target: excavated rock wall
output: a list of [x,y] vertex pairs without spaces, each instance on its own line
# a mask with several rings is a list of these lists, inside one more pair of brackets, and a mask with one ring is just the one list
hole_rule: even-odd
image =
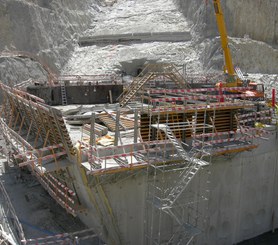
[[12,85],[19,82],[18,79],[19,77],[21,81],[25,81],[31,78],[36,80],[40,80],[47,81],[48,77],[48,75],[38,62],[33,61],[27,58],[26,59],[18,58],[14,58],[0,57],[0,81],[2,81],[8,84]]
[[[255,41],[249,38],[229,38],[229,44],[230,48],[233,58],[233,62],[236,66],[240,67],[243,72],[252,73],[277,74],[278,72],[277,61],[278,63],[278,50],[273,48],[272,46],[266,43],[259,41]],[[223,52],[221,47],[219,38],[215,38],[212,40],[207,40],[202,43],[204,47],[201,57],[202,62],[207,70],[220,70],[223,66]]]
[[[235,65],[239,66],[243,70],[248,72],[265,73],[278,73],[278,68],[276,64],[278,63],[278,52],[277,48],[278,40],[278,2],[274,0],[265,1],[259,0],[240,0],[236,1],[230,0],[225,1],[221,1],[228,33],[229,37],[237,37],[238,39],[234,40],[230,40],[230,47]],[[219,39],[214,38],[219,35],[214,14],[212,0],[198,0],[194,1],[186,0],[175,0],[175,2],[186,17],[193,22],[192,35],[195,39],[197,49],[201,50],[201,59],[203,60],[204,66],[207,70],[211,69],[222,69],[223,65],[223,57]]]
[[55,71],[58,71],[65,63],[74,49],[74,42],[77,37],[78,33],[82,33],[88,27],[91,22],[92,14],[87,9],[93,5],[94,1],[88,0],[79,1],[71,0],[64,1],[60,0],[0,0],[0,51],[7,50],[14,51],[12,50],[26,51],[37,55]]
[[[266,1],[262,0],[227,0],[221,2],[225,17],[227,29],[230,36],[243,37],[247,34],[252,39],[269,43],[270,44],[278,44],[278,2],[275,0],[270,0]],[[212,0],[197,0],[193,1],[189,0],[174,0],[186,17],[192,20],[196,24],[201,24],[204,29],[203,33],[209,35],[218,35],[214,14]]]
[[[101,20],[96,17],[103,9],[101,7],[115,4],[116,0],[85,0],[81,1],[69,0],[65,1],[61,0],[0,0],[0,50],[14,50],[27,51],[37,55],[56,72],[60,72],[68,60],[77,44],[78,35],[83,33],[87,30],[97,31],[95,25],[103,28]],[[278,15],[278,2],[274,0],[265,1],[259,0],[240,0],[236,1],[228,0],[222,2],[228,32],[230,36],[241,37],[248,35],[250,38],[250,49],[248,45],[241,45],[237,41],[232,50],[233,57],[237,65],[249,72],[278,73],[278,67],[274,64],[278,62],[277,50],[273,48],[277,44],[278,36],[278,28],[276,15]],[[217,41],[210,42],[211,38],[218,36],[218,33],[212,4],[212,0],[173,0],[184,14],[186,21],[181,19],[176,23],[185,25],[188,20],[188,26],[192,25],[191,32],[193,40],[204,64],[204,69],[222,69],[223,61],[221,49],[217,47]],[[11,76],[6,71],[1,69],[1,74],[0,78]],[[248,60],[250,52],[258,49],[259,51],[252,55],[252,61]],[[159,11],[152,8],[148,10],[152,12],[152,16],[156,15]],[[115,24],[121,24],[122,19],[115,19]],[[266,43],[257,42],[252,44],[252,40],[261,41]],[[163,21],[158,18],[158,22],[163,26]],[[125,0],[119,1],[117,3],[128,2]],[[21,80],[24,78],[19,76],[17,80]],[[241,49],[243,46],[248,48]],[[136,12],[137,9],[131,9]],[[104,28],[106,22],[103,22]],[[267,57],[263,59],[260,57]]]

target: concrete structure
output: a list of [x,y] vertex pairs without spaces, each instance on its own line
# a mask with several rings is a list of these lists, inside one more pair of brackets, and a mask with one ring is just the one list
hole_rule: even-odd
[[[217,88],[191,88],[171,65],[162,64],[146,67],[138,78],[127,87],[119,99],[119,104],[82,107],[76,110],[78,106],[66,105],[58,109],[47,105],[44,100],[18,89],[12,89],[1,83],[4,98],[1,125],[5,138],[13,147],[10,153],[19,167],[28,167],[47,191],[69,214],[80,217],[85,224],[93,229],[107,244],[188,244],[194,240],[198,244],[233,244],[277,227],[276,207],[278,203],[275,187],[277,180],[277,150],[276,127],[271,109],[261,102],[257,103],[244,100],[244,94],[216,94]],[[65,123],[64,116],[78,110],[80,121],[85,111],[90,113],[90,126],[73,127]],[[108,129],[108,134],[101,137],[97,132],[97,123]],[[170,89],[164,87],[167,82],[177,86]],[[266,127],[258,127],[256,122]],[[235,88],[242,91],[247,88]],[[223,88],[228,91],[234,88]]]
[[[66,91],[67,103],[72,104],[89,104],[110,103],[112,98],[112,102],[115,102],[118,96],[122,93],[123,89],[123,85],[119,84],[120,85],[100,85],[92,84],[87,86],[66,86]],[[56,105],[62,105],[61,87],[59,86],[54,87],[44,86],[28,86],[28,92],[41,98],[44,99],[47,104],[55,106]]]

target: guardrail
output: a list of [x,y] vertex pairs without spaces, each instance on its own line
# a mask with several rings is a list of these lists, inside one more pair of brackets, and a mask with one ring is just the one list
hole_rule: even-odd
[[[3,214],[3,220],[1,221],[3,224],[3,226],[5,221],[6,225],[7,226],[5,226],[7,230],[6,232],[8,233],[13,232],[13,237],[15,237],[17,241],[17,242],[19,245],[21,240],[25,240],[25,236],[23,231],[21,223],[20,223],[13,206],[7,192],[1,180],[0,182],[0,194],[1,198],[3,201],[3,210],[4,212],[9,214],[9,217],[5,217]],[[10,230],[10,232],[7,228],[8,227],[12,228]]]

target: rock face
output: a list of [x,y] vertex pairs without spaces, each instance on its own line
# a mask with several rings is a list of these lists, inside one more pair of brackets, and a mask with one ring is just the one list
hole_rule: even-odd
[[85,0],[81,1],[68,0],[65,2],[61,0],[0,0],[0,50],[4,49],[25,51],[37,54],[40,57],[56,70],[60,69],[68,58],[74,47],[74,39],[76,39],[76,34],[81,33],[88,28],[92,16],[89,11],[84,11],[89,8],[92,1]]
[[[107,8],[102,8],[100,14],[96,17],[97,21],[84,35],[92,38],[101,35],[107,35],[112,41],[112,35],[116,38],[121,34],[128,34],[136,36],[142,34],[137,37],[143,42],[122,42],[116,41],[112,43],[106,42],[86,47],[79,47],[75,49],[75,52],[69,61],[63,69],[63,73],[82,74],[103,74],[109,71],[118,72],[122,71],[131,75],[137,75],[138,68],[143,65],[145,61],[152,62],[174,63],[180,65],[187,64],[187,69],[193,72],[202,67],[198,60],[198,54],[195,49],[191,45],[191,37],[189,33],[191,25],[183,15],[178,10],[176,5],[170,0],[150,0],[130,1],[123,0],[117,2],[111,9]],[[145,40],[153,33],[158,34],[164,34],[168,37],[173,35],[173,40],[168,40],[151,42]],[[188,36],[187,40],[174,40],[177,35],[172,34],[180,34],[185,37]]]
[[[277,64],[278,60],[278,50],[274,48],[270,45],[266,43],[260,41],[256,41],[249,38],[229,38],[229,46],[233,57],[233,61],[234,65],[240,67],[242,71],[249,73],[254,73],[277,74],[278,70]],[[211,40],[206,40],[199,46],[203,46],[202,52],[201,56],[202,62],[207,70],[217,70],[222,69],[224,63],[223,58],[223,53],[222,49],[220,45],[220,38],[209,39]]]
[[[278,1],[267,1],[255,0],[236,1],[229,0],[220,2],[223,8],[226,25],[229,36],[237,37],[239,39],[230,39],[230,46],[234,64],[240,67],[247,72],[274,73],[278,73],[278,69],[277,65],[278,59],[278,52],[275,48],[278,42],[278,28],[277,23],[278,5]],[[219,39],[214,38],[219,35],[216,23],[212,1],[208,1],[198,0],[194,1],[184,0],[175,0],[177,5],[187,18],[194,22],[192,32],[195,33],[195,43],[202,43],[196,46],[202,53],[200,58],[203,60],[205,70],[216,69],[222,69],[224,62]]]
[[[241,37],[248,35],[252,39],[265,42],[269,44],[278,44],[278,21],[277,17],[278,13],[278,2],[275,0],[263,1],[265,0],[237,0],[239,1],[230,0],[222,1],[221,2],[224,13],[228,32],[230,36]],[[217,28],[215,23],[214,12],[212,4],[212,0],[197,0],[193,1],[189,0],[174,0],[184,14],[188,18],[198,25],[199,23],[203,28],[203,34],[211,35],[217,35]]]
[[[168,0],[142,1],[112,0],[85,0],[81,1],[69,0],[0,0],[0,50],[17,50],[30,52],[38,55],[41,60],[49,65],[52,70],[58,73],[65,67],[65,72],[75,72],[81,69],[85,73],[114,69],[115,65],[119,67],[121,62],[130,62],[134,59],[158,60],[164,62],[171,62],[182,65],[186,63],[190,72],[199,67],[203,70],[216,69],[222,69],[223,63],[219,41],[209,41],[218,35],[212,4],[212,0]],[[250,46],[238,43],[232,44],[232,54],[237,65],[250,72],[278,73],[278,67],[273,64],[278,63],[277,52],[273,47],[278,43],[278,21],[276,17],[278,13],[278,2],[274,0],[265,1],[259,0],[242,0],[236,1],[228,0],[222,2],[227,28],[229,35],[242,38],[248,34]],[[176,55],[172,55],[173,51],[170,43],[159,44],[159,42],[138,46],[139,57],[132,53],[133,45],[119,46],[121,51],[126,47],[132,51],[118,53],[117,58],[118,62],[111,62],[111,55],[119,49],[114,44],[108,60],[103,55],[102,50],[110,47],[96,46],[94,53],[90,47],[83,50],[76,48],[79,35],[84,35],[133,33],[142,31],[149,32],[190,31],[192,36],[192,42],[180,43],[181,48],[185,46],[185,49],[173,50]],[[83,51],[91,53],[94,57],[100,56],[95,63],[90,62],[89,71],[85,72],[88,67],[80,61],[79,68],[73,58],[77,56],[83,57]],[[154,56],[152,51],[148,48],[156,44],[159,49],[163,50],[158,58]],[[260,56],[267,56],[267,60],[263,61]],[[252,58],[252,62],[246,57],[250,56],[250,50]],[[75,50],[77,51],[76,55],[70,56]],[[259,49],[254,55],[252,53],[255,49]],[[194,57],[190,57],[190,53],[194,53]],[[125,57],[127,52],[130,57]],[[70,69],[73,63],[74,69]],[[71,56],[71,61],[67,62]]]
[[4,81],[9,84],[13,85],[19,81],[25,81],[31,78],[35,79],[36,80],[40,80],[47,81],[48,75],[45,70],[43,70],[40,64],[29,59],[15,58],[6,58],[0,57],[0,81]]
[[252,39],[269,43],[270,44],[278,44],[278,17],[277,19],[278,11],[278,2],[275,0],[271,0],[267,1],[261,0],[253,1],[255,0],[245,0],[235,1],[229,0],[231,1],[226,1],[226,7],[228,11],[227,13],[229,17],[229,22],[231,25],[233,33],[232,34],[239,37],[243,37],[247,33]]

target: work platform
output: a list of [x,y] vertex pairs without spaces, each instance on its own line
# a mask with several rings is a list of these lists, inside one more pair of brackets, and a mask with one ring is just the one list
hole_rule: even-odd
[[[14,142],[21,145],[15,158],[24,160],[18,165],[23,166],[33,164],[43,166],[43,172],[55,172],[55,166],[59,169],[67,168],[75,157],[77,149],[76,144],[80,145],[83,165],[88,174],[95,174],[145,168],[152,162],[152,158],[160,159],[156,164],[167,163],[167,156],[178,155],[178,150],[169,135],[186,151],[199,152],[199,156],[218,155],[254,149],[258,146],[251,141],[268,133],[264,130],[254,128],[255,122],[266,124],[271,123],[272,111],[245,99],[243,94],[216,95],[217,88],[189,88],[180,88],[187,84],[172,64],[157,64],[155,65],[148,65],[132,83],[126,87],[120,98],[120,106],[126,105],[132,100],[143,100],[134,107],[130,104],[127,109],[114,105],[93,106],[89,107],[77,106],[71,106],[68,110],[61,107],[62,111],[47,105],[43,99],[18,89],[13,89],[1,84],[4,94],[4,105],[2,113],[6,119],[1,122],[8,138],[15,138]],[[105,76],[63,76],[48,87],[65,86],[66,90],[86,88],[92,79],[96,84],[98,77],[102,82],[97,86],[104,86],[107,82]],[[170,90],[165,87],[165,79],[174,82]],[[243,90],[248,88],[223,88],[224,91]],[[37,91],[43,91],[47,86],[35,86]],[[159,128],[162,124],[168,126],[166,131]],[[133,130],[126,138],[126,132],[129,130]],[[158,86],[153,88],[153,82]],[[222,99],[226,100],[222,102],[218,102]],[[114,79],[109,76],[108,80]],[[66,99],[67,103],[72,101]],[[33,134],[33,139],[29,138]],[[35,92],[39,94],[43,92]]]

